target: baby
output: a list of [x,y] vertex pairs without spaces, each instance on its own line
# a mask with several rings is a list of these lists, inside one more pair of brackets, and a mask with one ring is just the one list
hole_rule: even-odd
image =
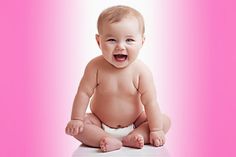
[[[143,45],[145,39],[144,34],[145,29],[143,17],[137,10],[126,6],[118,6],[111,7],[103,11],[100,15],[97,22],[98,32],[95,38],[103,54],[91,60],[87,65],[74,100],[71,118],[65,129],[66,133],[74,137],[84,144],[93,147],[97,147],[105,152],[119,149],[123,146],[135,148],[141,148],[146,144],[150,144],[157,147],[162,146],[165,142],[165,135],[170,127],[170,120],[166,115],[162,114],[158,105],[156,98],[156,93],[154,83],[151,72],[141,61],[137,59],[138,54]],[[89,103],[92,113],[85,113]]]

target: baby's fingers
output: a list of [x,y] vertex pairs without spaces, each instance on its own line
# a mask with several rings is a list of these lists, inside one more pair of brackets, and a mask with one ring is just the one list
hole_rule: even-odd
[[153,145],[157,147],[161,145],[161,141],[157,138],[153,140]]
[[163,146],[165,143],[165,137],[163,136],[162,135],[159,139],[159,145],[157,146]]
[[66,134],[71,135],[72,135],[72,128],[71,128],[67,126],[65,130]]
[[74,127],[72,133],[73,135],[77,135],[79,132],[79,131],[78,127]]
[[160,145],[160,142],[158,137],[150,137],[150,144],[157,147]]
[[164,145],[166,141],[165,136],[162,138],[162,145]]
[[83,126],[74,126],[72,129],[72,133],[71,131],[72,135],[76,135],[82,132],[83,128]]
[[76,135],[82,132],[83,130],[83,126],[82,125],[80,126],[74,126],[73,129],[72,134],[75,135]]
[[81,133],[83,130],[83,125],[81,125],[78,129],[79,132]]

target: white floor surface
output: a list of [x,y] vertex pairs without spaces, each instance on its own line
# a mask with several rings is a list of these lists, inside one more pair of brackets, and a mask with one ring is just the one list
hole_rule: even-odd
[[83,156],[90,157],[95,157],[99,156],[104,157],[134,157],[132,156],[137,157],[170,157],[169,153],[166,147],[165,146],[161,147],[155,147],[147,145],[146,145],[141,149],[136,149],[125,147],[123,147],[119,150],[104,153],[99,150],[100,149],[95,148],[91,148],[83,145],[79,145],[77,149],[74,152],[72,156],[73,157],[79,157]]

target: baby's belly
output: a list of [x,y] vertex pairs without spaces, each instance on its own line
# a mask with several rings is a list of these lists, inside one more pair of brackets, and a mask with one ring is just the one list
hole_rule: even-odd
[[139,96],[136,96],[132,98],[126,98],[118,97],[120,98],[114,97],[98,97],[98,95],[95,95],[92,100],[91,103],[91,107],[90,105],[91,110],[101,121],[101,122],[110,127],[115,128],[124,127],[128,126],[134,122],[143,110],[143,107],[141,102]]

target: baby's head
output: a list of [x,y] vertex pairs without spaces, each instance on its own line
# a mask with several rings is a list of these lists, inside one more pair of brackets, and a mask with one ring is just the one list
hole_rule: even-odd
[[118,5],[108,8],[101,13],[98,19],[97,26],[98,30],[98,34],[96,35],[96,39],[99,46],[102,51],[103,56],[109,63],[118,68],[122,68],[126,67],[136,59],[139,51],[143,44],[144,40],[144,34],[145,30],[144,21],[142,15],[136,10],[130,7]]
[[121,5],[116,5],[118,6],[113,6],[106,9],[102,12],[98,18],[97,25],[98,33],[101,34],[102,34],[103,30],[103,26],[107,24],[105,23],[113,23],[120,22],[122,19],[131,17],[136,18],[139,24],[140,30],[142,34],[142,36],[145,32],[145,26],[143,16],[136,10],[130,7]]

